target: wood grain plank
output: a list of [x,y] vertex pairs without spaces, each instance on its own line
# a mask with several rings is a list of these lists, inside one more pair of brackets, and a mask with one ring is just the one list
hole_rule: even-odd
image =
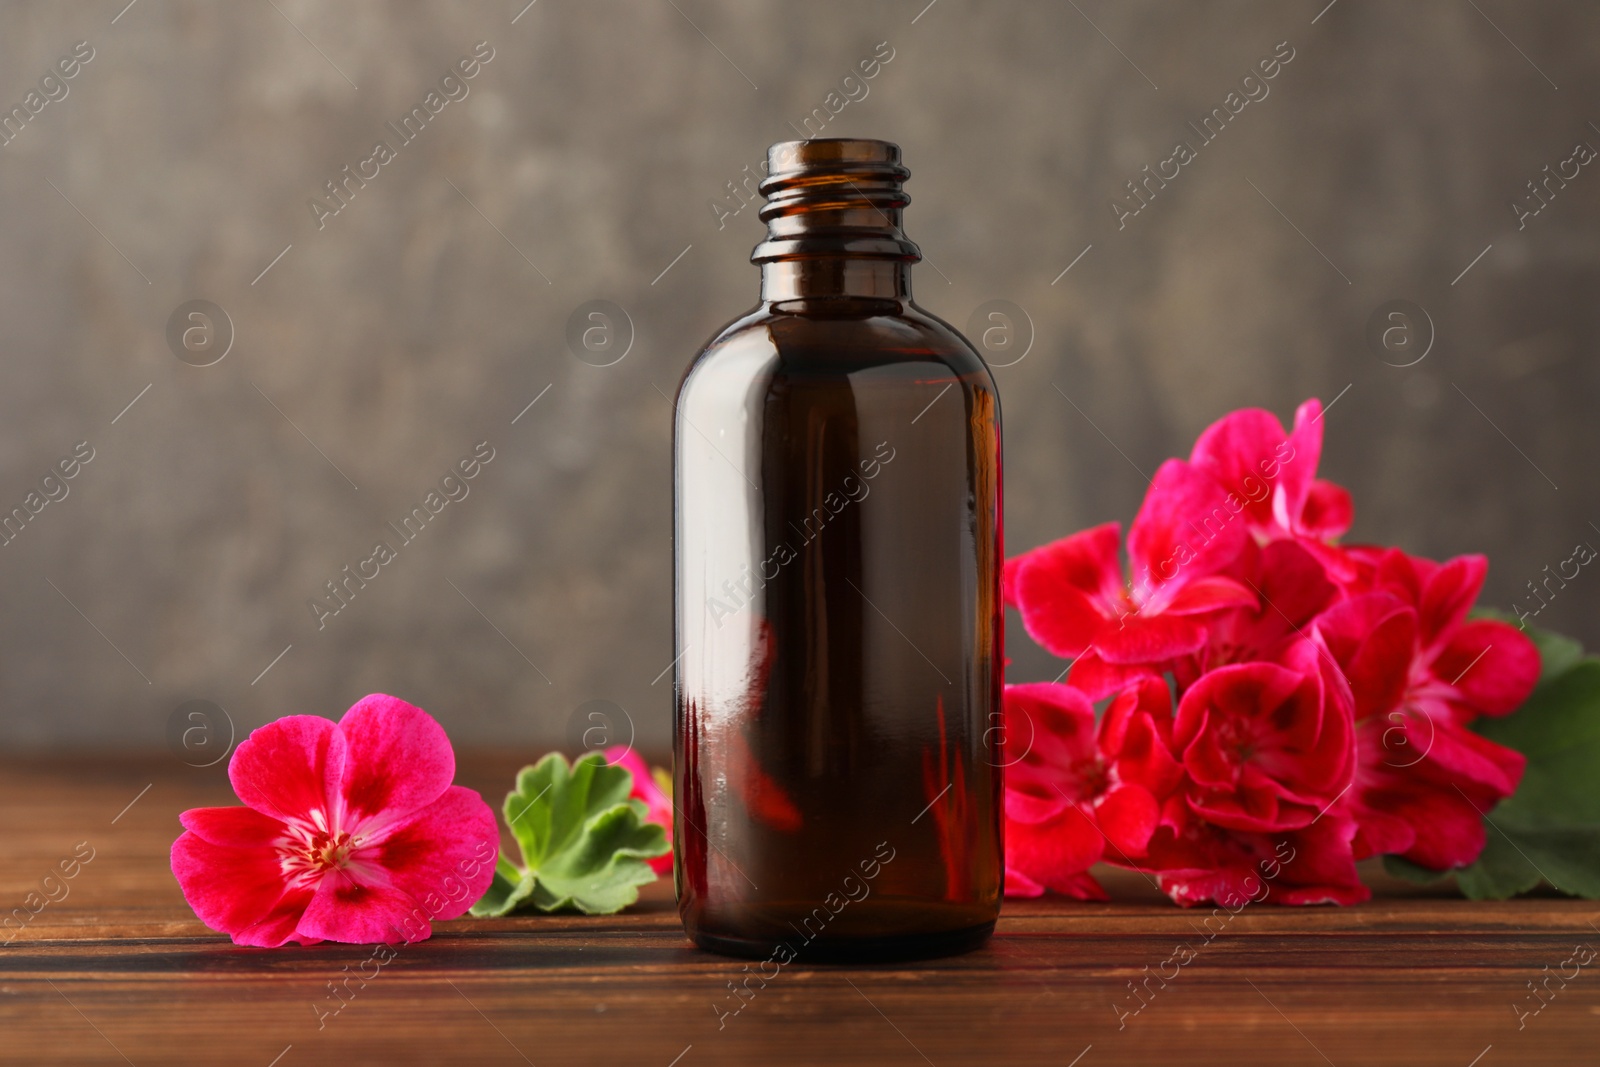
[[[1527,984],[1556,969],[1578,943],[1600,945],[1596,905],[1545,894],[1514,902],[1465,902],[1442,892],[1383,881],[1380,899],[1353,909],[1246,907],[1206,941],[1203,911],[1167,905],[1140,875],[1109,871],[1115,902],[1010,901],[989,948],[945,961],[861,967],[791,965],[743,1001],[728,990],[747,975],[744,964],[699,952],[684,939],[666,883],[648,887],[639,906],[618,917],[555,916],[443,923],[341,1001],[328,988],[369,956],[363,946],[246,950],[205,929],[186,908],[168,869],[167,854],[184,807],[234,802],[223,775],[156,760],[107,760],[0,765],[0,907],[20,906],[46,872],[84,840],[96,850],[60,902],[47,904],[0,953],[0,1064],[171,1064],[635,1064],[682,1067],[704,1064],[1074,1064],[1444,1064],[1456,1067],[1595,1062],[1600,980],[1587,967],[1519,1026],[1513,1003],[1533,1008]],[[464,760],[460,780],[497,797],[515,765],[502,759]],[[1174,977],[1159,977],[1180,941],[1197,953]]]

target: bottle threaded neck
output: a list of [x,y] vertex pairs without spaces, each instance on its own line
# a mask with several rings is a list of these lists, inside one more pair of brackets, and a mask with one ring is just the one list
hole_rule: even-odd
[[768,150],[767,178],[758,186],[766,201],[758,213],[768,227],[767,238],[752,251],[752,262],[765,264],[777,261],[831,257],[863,258],[913,263],[921,260],[920,249],[903,234],[900,215],[911,200],[902,187],[911,172],[900,163],[901,149],[891,142],[867,139],[813,139],[775,143]]

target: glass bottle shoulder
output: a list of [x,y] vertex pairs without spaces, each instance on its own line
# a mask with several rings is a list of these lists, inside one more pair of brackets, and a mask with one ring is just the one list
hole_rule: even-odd
[[845,378],[873,371],[920,382],[951,380],[970,390],[994,392],[993,381],[986,364],[954,328],[911,302],[865,301],[815,301],[808,307],[761,305],[722,328],[688,366],[678,394],[684,400],[699,387],[748,389],[763,380],[774,385],[786,380]]

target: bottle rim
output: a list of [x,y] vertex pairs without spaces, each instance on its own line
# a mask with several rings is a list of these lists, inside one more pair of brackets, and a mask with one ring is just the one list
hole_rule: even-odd
[[892,141],[863,138],[819,138],[775,143],[768,150],[767,176],[758,187],[766,201],[757,214],[768,226],[767,238],[752,251],[752,262],[839,256],[881,258],[915,263],[922,258],[919,247],[903,235],[899,214],[911,201],[902,186],[911,173],[901,162],[901,148]]

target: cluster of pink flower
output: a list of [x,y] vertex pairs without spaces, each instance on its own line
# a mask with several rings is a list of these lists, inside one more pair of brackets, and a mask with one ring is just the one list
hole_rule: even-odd
[[[1285,904],[1355,903],[1370,895],[1357,876],[1356,860],[1389,853],[1438,870],[1471,864],[1486,843],[1482,814],[1516,790],[1525,758],[1466,729],[1475,717],[1513,712],[1533,690],[1540,668],[1536,646],[1513,625],[1467,617],[1487,572],[1483,556],[1461,556],[1441,564],[1391,549],[1336,544],[1354,517],[1349,492],[1315,476],[1322,443],[1321,405],[1313,399],[1299,407],[1291,432],[1263,409],[1235,411],[1203,432],[1188,461],[1168,460],[1158,471],[1125,540],[1132,580],[1123,573],[1120,524],[1108,523],[1028,552],[1006,563],[1005,590],[1030,635],[1051,653],[1073,660],[1065,681],[1006,687],[1006,892],[1034,897],[1048,890],[1085,899],[1106,898],[1088,869],[1099,860],[1149,873],[1181,905],[1261,896],[1257,867],[1287,841],[1295,857],[1268,885],[1266,899]],[[1094,703],[1110,698],[1097,720]]]

